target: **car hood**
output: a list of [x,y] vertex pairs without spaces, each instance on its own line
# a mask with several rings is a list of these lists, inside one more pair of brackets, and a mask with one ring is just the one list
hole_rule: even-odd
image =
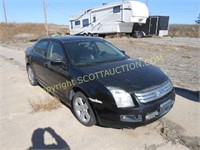
[[[110,86],[119,88],[127,91],[128,92],[133,92],[140,91],[151,88],[155,86],[161,85],[169,79],[166,74],[157,67],[156,67],[152,65],[146,64],[142,61],[135,59],[127,59],[125,60],[112,62],[91,66],[80,67],[79,69],[83,75],[83,76],[78,79],[84,78],[88,80],[93,79],[90,81],[93,82],[98,82],[104,85],[105,86]],[[131,65],[129,64],[132,64],[132,68],[127,69],[127,67]],[[117,68],[118,73],[117,73],[113,71],[113,69],[115,70]],[[133,63],[136,66],[134,70],[133,68]],[[119,69],[121,72],[122,73],[119,73]],[[122,69],[123,67],[124,65],[124,69]],[[94,78],[95,76],[95,80],[93,80]],[[121,67],[121,70],[119,68]],[[89,78],[90,75],[90,79]]]

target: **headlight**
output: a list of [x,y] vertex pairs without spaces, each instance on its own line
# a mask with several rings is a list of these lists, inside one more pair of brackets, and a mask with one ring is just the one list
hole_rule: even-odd
[[117,107],[120,108],[129,107],[133,107],[134,105],[133,101],[130,95],[130,94],[125,91],[124,90],[113,87],[107,87],[107,88],[112,94],[116,103]]

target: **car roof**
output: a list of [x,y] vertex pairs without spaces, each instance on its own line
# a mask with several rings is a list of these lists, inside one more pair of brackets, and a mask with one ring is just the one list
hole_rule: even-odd
[[88,41],[95,40],[99,40],[102,38],[94,37],[90,37],[86,36],[88,37],[84,36],[60,36],[58,37],[54,37],[46,38],[42,38],[42,41],[44,39],[48,39],[46,40],[51,39],[58,40],[62,42],[62,43],[75,41],[79,41],[80,39],[80,41],[85,40],[90,40]]

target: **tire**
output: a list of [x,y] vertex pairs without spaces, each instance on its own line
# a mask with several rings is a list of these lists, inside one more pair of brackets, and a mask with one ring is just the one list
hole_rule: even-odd
[[142,32],[138,31],[135,31],[134,35],[133,33],[133,37],[138,38],[142,38],[144,36]]
[[96,120],[95,115],[89,103],[88,104],[88,99],[83,93],[79,92],[77,92],[73,98],[72,102],[72,106],[73,112],[75,116],[81,124],[85,125],[86,126],[92,126],[96,124]]
[[139,32],[139,38],[143,38],[144,36],[143,32]]
[[27,67],[27,72],[29,81],[32,86],[34,86],[38,85],[38,83],[32,68],[29,64]]

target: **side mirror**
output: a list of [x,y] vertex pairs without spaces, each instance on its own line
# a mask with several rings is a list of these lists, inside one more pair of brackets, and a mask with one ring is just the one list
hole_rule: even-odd
[[125,54],[125,51],[123,50],[119,50],[124,54]]
[[62,60],[51,60],[51,65],[56,66],[64,66],[66,63]]

